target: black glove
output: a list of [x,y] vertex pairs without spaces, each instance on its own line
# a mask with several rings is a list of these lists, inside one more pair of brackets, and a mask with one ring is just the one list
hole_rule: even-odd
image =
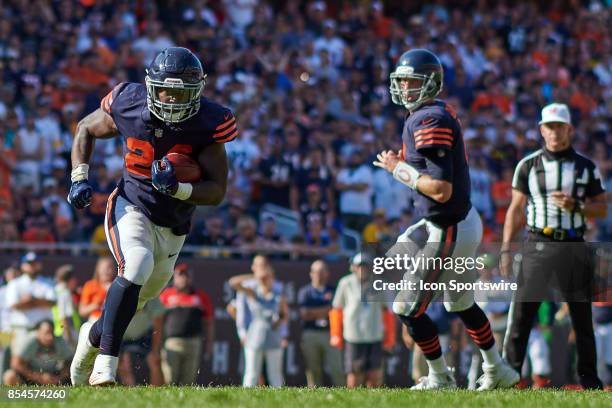
[[152,163],[151,171],[152,177],[152,183],[155,189],[162,193],[162,194],[171,195],[175,194],[178,188],[178,182],[172,163],[165,157],[160,160],[157,160]]
[[82,209],[90,205],[92,200],[93,188],[89,185],[87,180],[81,180],[72,183],[67,199],[67,200],[74,208],[78,209]]

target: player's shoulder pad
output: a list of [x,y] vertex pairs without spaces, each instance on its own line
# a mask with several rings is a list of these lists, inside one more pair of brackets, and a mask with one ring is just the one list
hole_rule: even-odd
[[222,105],[207,100],[203,100],[207,105],[205,111],[209,113],[212,120],[212,137],[215,143],[226,143],[235,139],[239,134],[236,118],[232,110]]
[[127,82],[121,82],[114,87],[105,97],[101,100],[100,107],[105,113],[110,114],[112,113],[112,108],[113,104],[117,101],[119,95],[123,93],[127,89],[131,86],[139,84],[135,84]]
[[415,148],[418,150],[431,148],[452,150],[456,135],[454,134],[456,127],[454,123],[454,119],[449,111],[444,106],[436,104],[437,105],[427,106],[414,112],[409,118],[409,127],[414,137],[415,143]]

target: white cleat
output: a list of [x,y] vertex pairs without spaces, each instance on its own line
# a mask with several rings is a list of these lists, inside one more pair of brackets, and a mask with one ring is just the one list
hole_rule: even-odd
[[116,384],[116,375],[118,364],[118,357],[99,354],[96,358],[92,372],[89,378],[89,384],[93,386],[110,386]]
[[502,362],[494,366],[487,366],[483,363],[483,370],[484,374],[476,381],[479,385],[476,391],[483,391],[497,389],[510,388],[517,384],[520,380],[520,374],[517,372],[505,362]]
[[80,329],[77,346],[70,368],[70,374],[72,385],[76,386],[81,385],[86,385],[94,364],[94,361],[99,350],[98,348],[92,346],[89,341],[89,333],[93,323],[89,322],[85,322]]
[[430,373],[428,376],[420,378],[419,383],[415,385],[410,388],[412,390],[425,390],[448,389],[452,389],[457,388],[456,382],[454,378],[450,372],[443,374],[434,374]]

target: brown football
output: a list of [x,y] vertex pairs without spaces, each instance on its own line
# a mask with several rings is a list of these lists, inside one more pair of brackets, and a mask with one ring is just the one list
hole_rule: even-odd
[[202,177],[202,172],[198,163],[192,157],[179,153],[170,153],[166,156],[172,164],[177,178],[179,182],[184,182],[186,183],[199,181]]

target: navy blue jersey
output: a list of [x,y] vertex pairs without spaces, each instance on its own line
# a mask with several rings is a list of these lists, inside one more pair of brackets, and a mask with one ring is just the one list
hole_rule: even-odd
[[181,153],[191,157],[197,161],[199,153],[206,147],[214,143],[225,143],[234,139],[238,134],[235,117],[230,109],[202,97],[199,112],[194,116],[178,124],[167,124],[152,116],[147,107],[147,92],[144,84],[130,83],[120,83],[101,101],[101,109],[112,117],[122,138],[124,159],[124,172],[118,186],[119,194],[132,204],[140,208],[149,219],[157,225],[171,228],[179,235],[185,234],[189,231],[190,220],[196,206],[160,193],[151,185],[151,165],[154,160],[160,159],[169,153]]
[[415,206],[419,215],[441,226],[447,226],[455,224],[464,219],[471,208],[470,195],[470,178],[466,152],[460,123],[453,108],[442,101],[437,100],[430,104],[424,105],[409,115],[405,122],[402,136],[403,142],[403,155],[407,163],[414,167],[422,174],[428,175],[435,179],[449,181],[452,185],[452,194],[450,199],[444,203],[438,202],[420,193],[415,194]]

